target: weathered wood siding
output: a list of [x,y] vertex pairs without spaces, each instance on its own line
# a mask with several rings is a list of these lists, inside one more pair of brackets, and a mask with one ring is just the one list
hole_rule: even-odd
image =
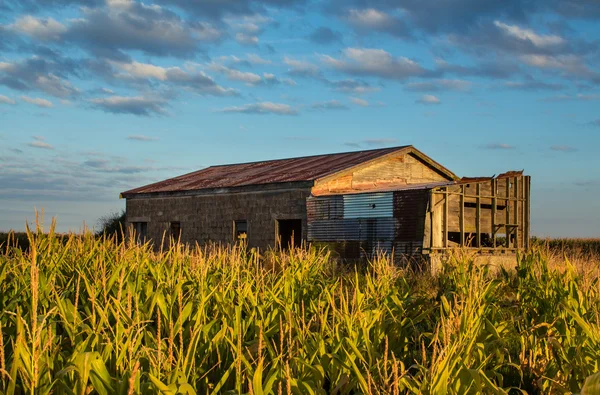
[[378,161],[364,166],[360,166],[332,177],[328,177],[316,182],[311,193],[316,196],[321,195],[365,191],[381,188],[420,184],[450,180],[450,178],[437,169],[410,153],[399,153],[399,154],[386,157]]
[[491,248],[501,248],[513,250],[529,248],[529,211],[530,203],[529,199],[530,177],[519,175],[511,177],[506,177],[462,183],[433,189],[431,194],[430,207],[424,243],[426,247],[433,250],[458,247]]

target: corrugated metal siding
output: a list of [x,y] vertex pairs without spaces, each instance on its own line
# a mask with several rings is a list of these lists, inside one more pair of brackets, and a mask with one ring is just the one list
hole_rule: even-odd
[[393,196],[393,201],[394,211],[393,216],[398,220],[394,240],[404,242],[422,242],[424,230],[428,198],[429,198],[429,190],[408,190],[395,192]]
[[308,241],[330,243],[338,253],[347,259],[373,254],[379,251],[390,253],[395,252],[396,258],[421,252],[429,189],[422,189],[380,193],[382,192],[345,195],[337,195],[316,197],[312,196],[307,199],[308,227]]

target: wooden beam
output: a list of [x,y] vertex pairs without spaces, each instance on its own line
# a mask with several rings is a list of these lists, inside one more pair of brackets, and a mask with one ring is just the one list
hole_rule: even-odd
[[423,244],[423,251],[429,251],[433,246],[433,226],[434,206],[434,202],[433,202],[435,194],[434,190],[429,190],[429,198],[428,207],[426,215]]
[[[519,225],[519,202],[515,200],[515,209],[513,214],[514,222],[515,224]],[[519,178],[515,177],[513,182],[514,188],[514,195],[517,199],[518,198],[519,192]],[[519,236],[520,238],[519,226],[518,226],[514,229],[515,235],[515,243],[514,247],[518,249],[519,247]]]
[[526,248],[529,249],[530,247],[530,190],[530,184],[531,180],[530,176],[526,176],[525,179],[525,218],[525,223],[524,225],[526,229],[524,233]]
[[444,228],[443,226],[444,232],[444,247],[447,248],[448,246],[448,212],[449,208],[448,199],[449,196],[447,192],[448,191],[447,187],[443,190],[445,190],[444,197]]
[[[521,248],[526,249],[525,232],[525,203],[521,201],[520,208],[520,221],[521,227],[520,238],[521,236],[520,244]],[[520,177],[520,195],[524,197],[525,193],[525,179],[524,177]]]
[[[493,252],[515,252],[518,250],[514,248],[508,248],[500,247],[502,248],[482,247],[481,248],[475,247],[465,247],[465,249],[470,250],[476,251]],[[443,247],[438,247],[440,248],[431,248],[431,250],[436,251],[438,251],[447,250],[447,249]]]
[[460,225],[459,223],[460,229],[460,246],[463,247],[465,246],[465,225],[464,221],[465,221],[464,203],[464,198],[465,186],[461,185],[460,205],[460,218],[459,216]]
[[476,202],[476,239],[477,247],[481,247],[481,200],[479,196],[481,192],[481,185],[479,182],[476,186],[476,191],[477,195]]
[[491,180],[492,198],[492,236],[493,248],[496,248],[496,226],[497,206],[496,190],[497,188],[497,182],[496,178]]
[[[506,200],[503,196],[502,198],[503,200],[512,201],[522,201],[525,199],[523,198],[518,198],[518,199],[511,196],[507,199]],[[493,199],[494,197],[495,196],[489,195],[483,195],[483,194],[479,196],[479,197],[483,199]],[[476,199],[478,196],[476,195],[465,194],[467,193],[464,194],[465,198],[472,198]],[[450,195],[461,195],[461,191],[457,192],[449,191],[447,193]]]
[[[506,191],[505,192],[506,201],[505,220],[505,224],[509,224],[510,222],[510,201],[508,200],[510,196],[510,179],[506,178],[505,181],[506,185],[505,186]],[[505,226],[506,247],[509,248],[511,246],[509,234],[509,230],[507,226]]]

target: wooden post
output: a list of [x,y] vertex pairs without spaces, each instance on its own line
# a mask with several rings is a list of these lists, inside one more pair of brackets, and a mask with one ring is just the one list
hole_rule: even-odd
[[460,223],[460,246],[463,247],[465,246],[465,225],[464,221],[465,217],[464,210],[464,202],[465,198],[464,196],[465,192],[465,188],[464,184],[461,184],[460,206],[460,215],[459,219]]
[[505,177],[506,189],[505,193],[506,201],[505,225],[506,247],[510,249],[510,237],[509,228],[508,224],[510,224],[510,205],[511,203],[509,199],[510,197],[510,179]]
[[445,187],[444,190],[444,243],[444,247],[448,249],[448,213],[449,205],[448,198],[449,196],[448,191],[448,187]]
[[530,210],[531,206],[530,200],[531,198],[531,177],[527,176],[525,180],[525,192],[526,190],[525,197],[525,225],[527,230],[525,232],[525,243],[527,250],[530,247],[529,232],[531,232],[531,214]]
[[520,227],[521,231],[520,234],[521,238],[520,243],[521,248],[525,249],[527,248],[525,238],[526,238],[525,233],[525,194],[526,189],[525,184],[525,177],[521,175],[520,180],[521,184],[520,189],[520,196],[519,200],[520,208]]
[[497,203],[496,192],[497,186],[496,179],[492,179],[491,182],[492,193],[490,194],[493,196],[492,201],[492,234],[493,248],[496,248],[496,225],[497,207]]
[[519,235],[520,237],[519,230],[519,178],[515,177],[513,182],[514,188],[515,205],[515,209],[513,214],[514,218],[514,225],[517,225],[514,227],[515,237],[515,248],[519,248],[520,244],[519,243]]
[[481,246],[481,197],[480,199],[481,191],[481,184],[477,182],[476,187],[476,195],[477,193],[476,202],[476,239],[477,247],[480,248]]

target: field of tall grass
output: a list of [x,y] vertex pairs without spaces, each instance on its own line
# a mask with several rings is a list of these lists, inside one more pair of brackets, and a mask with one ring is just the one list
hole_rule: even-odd
[[239,246],[192,248],[174,243],[167,251],[155,252],[149,246],[94,237],[91,233],[63,238],[39,229],[28,233],[28,250],[4,245],[0,257],[0,393],[127,394],[139,393],[200,394],[242,393],[251,394],[351,394],[578,393],[600,393],[600,283],[598,267],[582,272],[566,260],[560,269],[549,264],[548,252],[540,248],[519,258],[515,270],[496,272],[472,264],[467,257],[449,260],[438,275],[409,271],[380,256],[361,266],[343,265],[330,258],[328,251],[312,248],[259,253]]

